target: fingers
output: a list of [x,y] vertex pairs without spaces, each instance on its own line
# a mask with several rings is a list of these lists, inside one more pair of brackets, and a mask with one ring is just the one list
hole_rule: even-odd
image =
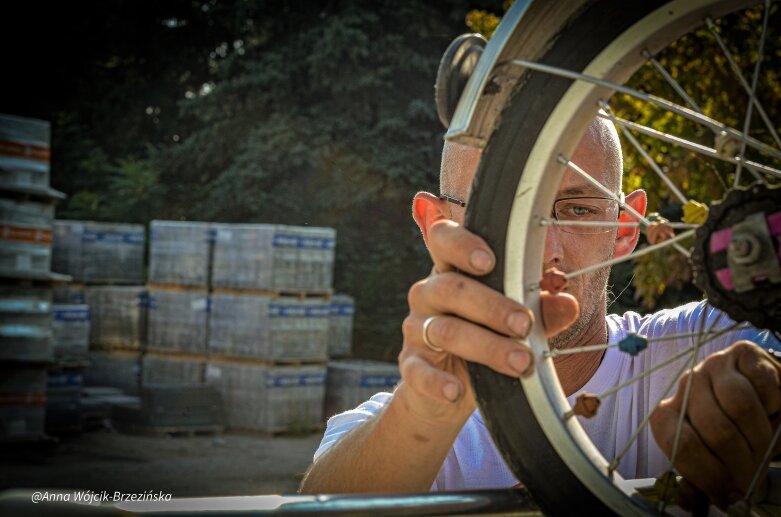
[[[708,494],[713,502],[721,507],[725,507],[729,501],[729,495],[734,487],[733,482],[727,469],[702,441],[697,433],[688,422],[684,421],[680,431],[675,466],[679,473],[696,487]],[[651,428],[655,439],[659,446],[669,458],[674,447],[677,428],[680,416],[680,409],[672,398],[662,402],[654,412],[651,418]]]
[[579,305],[576,299],[572,295],[565,293],[560,293],[553,295],[546,292],[541,292],[541,314],[546,336],[552,337],[562,332],[576,321],[579,316]]
[[477,276],[485,274],[491,271],[495,264],[494,254],[483,239],[470,232],[456,222],[448,220],[441,220],[432,224],[428,229],[428,239],[427,243],[431,257],[437,271],[441,273],[451,271],[455,269]]
[[457,377],[433,366],[417,355],[407,355],[400,363],[400,372],[406,383],[418,393],[444,403],[454,402],[460,399],[464,391],[464,387]]
[[732,345],[738,352],[737,363],[737,369],[744,377],[750,381],[765,410],[767,415],[773,417],[778,414],[781,409],[781,378],[779,365],[764,351],[752,343],[744,341]]
[[[734,480],[746,480],[751,478],[756,468],[756,457],[748,440],[757,439],[739,426],[723,408],[724,400],[718,400],[726,395],[719,388],[714,389],[709,376],[698,373],[693,374],[691,393],[688,410],[690,424],[697,432],[703,443],[719,460],[724,465],[728,467]],[[740,379],[726,384],[739,384],[734,388],[736,392],[751,386],[740,386]],[[675,405],[680,409],[683,389],[679,389]],[[684,386],[688,376],[684,376],[680,386]],[[755,412],[760,413],[758,405]]]
[[[485,328],[452,316],[441,315],[435,318],[428,326],[427,337],[432,344],[441,348],[447,353],[469,361],[480,363],[508,376],[518,377],[530,373],[533,361],[529,348],[513,339],[500,335]],[[448,359],[445,354],[433,352],[424,345],[422,335],[416,337],[413,330],[410,330],[410,339],[420,350],[426,359],[435,364],[439,360]],[[422,325],[421,318],[410,316],[405,324],[410,325],[413,329]]]
[[413,285],[409,292],[408,302],[413,314],[451,314],[486,327],[500,334],[524,338],[528,333],[533,321],[533,315],[529,309],[471,278],[452,272],[435,275]]

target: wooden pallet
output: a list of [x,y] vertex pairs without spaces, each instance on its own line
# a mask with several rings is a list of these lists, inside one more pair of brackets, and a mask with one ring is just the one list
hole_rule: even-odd
[[181,360],[194,361],[201,361],[206,362],[211,358],[206,354],[195,354],[183,351],[178,351],[167,349],[163,349],[151,347],[147,347],[144,353],[144,357]]
[[89,343],[89,352],[116,352],[120,355],[126,355],[129,353],[136,353],[140,354],[144,349],[143,345],[136,346],[124,345],[114,345],[95,343]]
[[191,286],[187,285],[170,284],[156,283],[147,283],[146,287],[148,291],[156,290],[157,291],[182,292],[197,292],[199,291],[204,292],[208,291],[208,287],[195,285]]
[[301,300],[315,299],[330,300],[333,296],[333,290],[310,291],[306,291],[283,289],[255,289],[215,287],[210,291],[215,294],[220,294],[252,296],[263,296],[271,298],[279,298],[284,297],[289,298],[293,298]]
[[325,366],[328,359],[314,360],[269,360],[250,357],[238,356],[216,355],[209,355],[207,359],[209,362],[219,364],[234,364],[264,366],[310,366],[314,365],[321,366]]

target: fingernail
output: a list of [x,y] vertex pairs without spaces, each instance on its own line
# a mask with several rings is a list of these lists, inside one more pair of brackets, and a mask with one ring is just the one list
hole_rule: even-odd
[[481,249],[476,249],[471,253],[470,258],[470,262],[472,266],[481,271],[487,271],[491,268],[492,264],[492,258],[490,254],[485,251]]
[[446,398],[452,402],[456,401],[459,395],[459,391],[458,386],[454,383],[449,383],[444,386],[443,390],[443,394]]
[[511,313],[508,317],[507,322],[508,326],[513,333],[519,337],[526,337],[528,333],[530,321],[528,314],[521,311]]
[[526,373],[529,367],[530,363],[529,353],[517,350],[510,353],[508,357],[508,362],[511,368],[515,371],[522,376]]

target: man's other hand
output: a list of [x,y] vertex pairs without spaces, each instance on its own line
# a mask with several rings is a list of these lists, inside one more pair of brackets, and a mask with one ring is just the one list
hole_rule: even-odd
[[[681,379],[675,396],[662,402],[651,418],[652,432],[662,451],[670,458],[674,445],[676,428],[684,403],[685,389],[689,375],[693,375],[689,401],[679,441],[675,467],[688,483],[705,493],[713,503],[722,508],[727,508],[732,502],[743,498],[779,424],[781,405],[781,366],[768,354],[753,343],[741,341],[722,351],[712,354]],[[777,443],[773,454],[777,454],[781,449]],[[761,495],[763,483],[756,489]],[[764,472],[760,480],[764,482]]]

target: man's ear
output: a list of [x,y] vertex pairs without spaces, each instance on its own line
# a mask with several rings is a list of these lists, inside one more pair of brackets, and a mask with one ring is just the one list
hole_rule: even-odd
[[[632,252],[635,248],[640,235],[640,226],[635,227],[619,227],[617,233],[615,251],[614,257],[619,257],[624,256]],[[645,215],[647,200],[645,190],[636,190],[626,196],[625,202],[641,215]],[[626,210],[622,210],[619,216],[619,222],[630,223],[639,223],[638,219],[631,213]]]
[[434,222],[445,219],[451,218],[447,202],[428,192],[419,192],[414,196],[413,203],[413,217],[422,232],[424,240],[427,245],[428,237],[428,230]]

